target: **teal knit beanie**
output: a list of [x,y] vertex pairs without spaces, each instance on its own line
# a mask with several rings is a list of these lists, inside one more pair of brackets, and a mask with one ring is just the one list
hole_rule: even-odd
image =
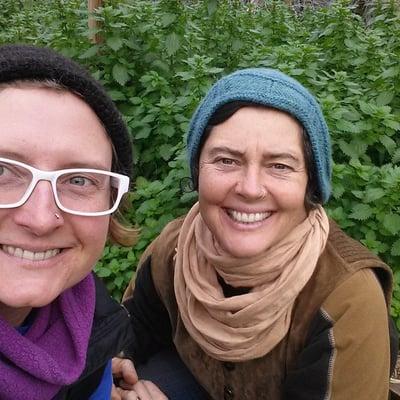
[[223,105],[235,101],[244,101],[266,106],[284,111],[296,118],[303,126],[310,142],[313,154],[314,168],[322,203],[326,202],[329,198],[331,190],[331,149],[328,129],[320,108],[316,100],[307,89],[294,79],[276,70],[261,68],[252,68],[237,71],[224,77],[215,83],[197,108],[190,122],[187,140],[187,148],[192,180],[197,179],[197,165],[200,152],[200,147],[205,130],[212,115]]

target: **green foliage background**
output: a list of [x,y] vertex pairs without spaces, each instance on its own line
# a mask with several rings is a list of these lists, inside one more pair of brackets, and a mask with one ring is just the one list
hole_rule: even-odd
[[190,116],[202,96],[217,78],[240,67],[261,66],[277,68],[298,79],[316,95],[322,106],[331,132],[334,161],[333,195],[327,206],[329,213],[350,235],[359,240],[380,256],[394,269],[395,283],[392,312],[400,329],[400,41],[400,16],[396,1],[377,1],[366,22],[350,8],[348,1],[338,1],[328,8],[306,9],[301,13],[296,13],[281,1],[267,1],[256,7],[240,1],[169,1],[108,0],[95,16],[103,25],[98,32],[103,38],[102,44],[92,45],[88,39],[86,1],[70,0],[0,0],[0,43],[27,42],[50,46],[86,65],[97,79],[101,80],[123,113],[134,141],[136,186],[129,199],[133,206],[127,215],[129,221],[141,227],[141,235],[138,244],[132,250],[109,244],[96,268],[116,298],[120,298],[142,251],[168,221],[185,212],[195,199],[195,194],[184,190],[187,173],[184,149],[184,137]]

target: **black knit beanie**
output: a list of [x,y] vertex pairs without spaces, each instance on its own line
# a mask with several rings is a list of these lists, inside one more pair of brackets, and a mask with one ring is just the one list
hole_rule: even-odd
[[132,171],[132,147],[129,134],[120,113],[111,99],[102,86],[80,65],[48,48],[44,48],[27,45],[5,45],[0,47],[0,82],[8,82],[18,80],[51,80],[80,95],[83,100],[91,107],[101,121],[110,137],[116,152],[118,161],[113,166],[114,171],[130,176]]

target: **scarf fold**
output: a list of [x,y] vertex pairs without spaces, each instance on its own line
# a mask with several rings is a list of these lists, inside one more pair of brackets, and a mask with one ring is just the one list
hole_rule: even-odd
[[[243,361],[258,358],[268,353],[281,341],[288,331],[291,319],[291,312],[296,298],[313,274],[320,255],[324,249],[329,231],[329,220],[323,208],[319,207],[311,211],[306,219],[292,230],[284,239],[261,254],[249,259],[232,257],[221,249],[199,213],[199,207],[197,202],[186,216],[179,234],[175,265],[174,288],[178,306],[182,320],[189,334],[208,355],[222,361]],[[252,287],[249,293],[226,298],[218,281],[219,274],[226,283],[234,287]]]
[[37,310],[34,321],[25,335],[21,335],[15,328],[0,318],[0,387],[1,399],[5,400],[18,399],[43,400],[52,399],[63,386],[71,384],[79,377],[85,367],[87,349],[93,321],[95,302],[95,283],[91,273],[85,279],[61,294],[50,304]]

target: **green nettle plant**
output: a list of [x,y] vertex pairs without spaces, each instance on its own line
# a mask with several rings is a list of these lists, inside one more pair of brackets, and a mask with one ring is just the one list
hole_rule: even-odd
[[[400,330],[400,63],[400,12],[396,0],[376,1],[364,17],[358,15],[347,0],[338,1],[326,8],[304,9],[301,13],[276,0],[267,0],[256,5],[237,0],[179,1],[108,0],[94,15],[100,26],[96,32],[89,32],[87,25],[87,2],[82,0],[1,0],[0,43],[25,42],[50,46],[87,66],[96,78],[101,80],[124,115],[134,142],[135,188],[128,198],[133,207],[126,213],[127,220],[141,228],[139,241],[134,248],[124,248],[109,244],[96,268],[97,274],[104,279],[115,298],[120,299],[144,249],[169,221],[185,212],[197,198],[189,189],[185,153],[185,135],[192,112],[211,84],[221,76],[239,68],[254,66],[277,68],[299,80],[315,94],[321,103],[331,133],[334,162],[333,194],[327,206],[329,214],[353,237],[362,242],[392,267],[395,279],[392,313]],[[89,35],[97,32],[102,41],[96,44],[89,42]]]

